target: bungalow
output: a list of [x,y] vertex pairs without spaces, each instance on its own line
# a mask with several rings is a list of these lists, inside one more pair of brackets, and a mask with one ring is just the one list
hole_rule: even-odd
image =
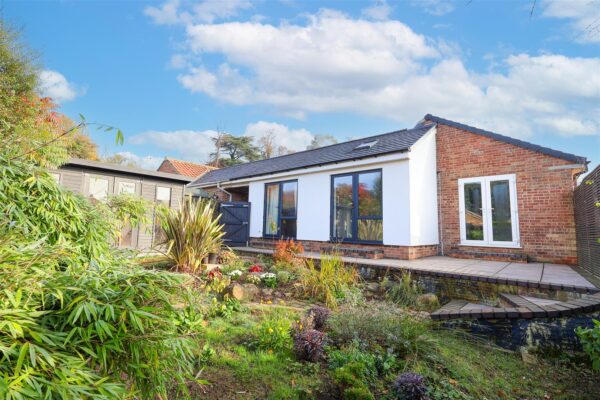
[[225,202],[225,207],[247,207],[249,221],[240,221],[248,227],[246,241],[255,246],[270,246],[279,238],[295,238],[311,251],[326,251],[335,246],[343,251],[367,253],[388,258],[411,259],[440,254],[460,257],[518,261],[538,261],[571,264],[577,263],[573,192],[577,176],[587,170],[587,159],[427,114],[415,127],[283,156],[210,171],[189,184],[213,193]]

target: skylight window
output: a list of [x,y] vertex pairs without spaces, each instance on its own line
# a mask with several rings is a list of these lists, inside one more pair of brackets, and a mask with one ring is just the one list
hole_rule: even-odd
[[376,140],[362,143],[357,146],[356,146],[354,150],[364,149],[367,148],[371,148],[377,144],[378,143],[378,139]]

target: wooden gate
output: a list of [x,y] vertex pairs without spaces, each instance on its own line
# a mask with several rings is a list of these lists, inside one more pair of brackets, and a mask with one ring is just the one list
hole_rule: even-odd
[[579,266],[600,278],[600,171],[600,165],[586,176],[581,183],[575,190],[574,196],[577,243],[578,261]]
[[219,206],[219,210],[221,214],[220,223],[224,225],[225,234],[224,239],[225,244],[231,247],[247,246],[249,238],[250,202],[222,202]]

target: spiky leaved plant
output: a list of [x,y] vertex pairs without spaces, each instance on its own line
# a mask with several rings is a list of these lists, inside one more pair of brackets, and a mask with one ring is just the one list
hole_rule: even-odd
[[224,236],[223,225],[219,224],[220,215],[216,215],[214,211],[214,203],[210,201],[194,201],[188,197],[183,203],[179,210],[173,209],[162,209],[159,213],[159,220],[164,233],[165,240],[161,244],[166,246],[164,254],[175,263],[174,270],[181,272],[196,273],[202,270],[202,260],[213,252],[218,252],[222,245]]

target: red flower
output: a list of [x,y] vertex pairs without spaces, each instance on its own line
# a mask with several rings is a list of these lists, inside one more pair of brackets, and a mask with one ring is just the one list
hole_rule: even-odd
[[217,267],[213,269],[208,273],[208,280],[214,280],[215,278],[219,278],[219,280],[222,276],[222,273],[218,267]]
[[249,267],[248,271],[251,273],[262,272],[262,268],[259,264],[255,264],[250,267]]

